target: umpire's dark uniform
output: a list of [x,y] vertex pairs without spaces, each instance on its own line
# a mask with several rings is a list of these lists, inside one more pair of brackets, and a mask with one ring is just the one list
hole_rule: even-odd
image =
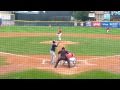
[[70,61],[66,58],[65,54],[69,52],[68,51],[67,52],[63,46],[62,50],[59,51],[58,54],[61,54],[60,59],[59,57],[54,67],[55,68],[57,68],[57,66],[59,62],[59,61],[64,60],[66,60],[68,62],[68,66],[70,69]]

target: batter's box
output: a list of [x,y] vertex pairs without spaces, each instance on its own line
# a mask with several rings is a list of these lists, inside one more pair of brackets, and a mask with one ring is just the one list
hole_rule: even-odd
[[42,64],[50,64],[50,60],[46,59],[43,59],[41,63]]
[[[51,60],[45,59],[43,59],[41,63],[41,64],[45,65],[43,64],[51,64]],[[58,64],[58,65],[62,65],[62,61],[61,60]]]
[[80,64],[91,65],[98,65],[96,64],[91,64],[86,61],[88,60],[77,60],[76,64]]

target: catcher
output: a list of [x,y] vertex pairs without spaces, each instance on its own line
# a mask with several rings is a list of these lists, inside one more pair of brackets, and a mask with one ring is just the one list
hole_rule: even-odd
[[[76,58],[75,58],[73,53],[70,53],[70,51],[68,51],[68,55],[66,52],[66,56],[71,63],[72,61],[75,68],[76,65]],[[64,61],[63,64],[64,65],[66,61]]]

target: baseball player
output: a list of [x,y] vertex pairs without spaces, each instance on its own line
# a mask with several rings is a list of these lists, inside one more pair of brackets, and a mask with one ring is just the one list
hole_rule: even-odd
[[[73,62],[75,68],[76,64],[76,58],[75,58],[73,53],[69,53],[71,52],[69,50],[68,53],[67,52],[66,56],[68,59],[69,60],[71,61],[69,62]],[[63,64],[64,66],[65,62],[64,60]]]
[[58,58],[58,59],[54,67],[55,68],[57,68],[58,63],[62,60],[67,61],[68,62],[68,66],[70,69],[70,62],[66,57],[65,55],[67,55],[65,54],[69,52],[67,51],[66,51],[64,47],[62,47],[62,49],[57,53],[62,55]]
[[51,24],[49,24],[49,27],[51,27]]
[[55,51],[57,46],[58,46],[60,42],[56,43],[54,40],[52,43],[51,51],[50,49],[50,54],[52,55],[51,62],[52,64],[56,63],[54,61],[56,57]]
[[109,26],[106,30],[108,34],[110,30],[110,29]]
[[2,18],[0,18],[0,29],[2,26],[1,27],[2,24]]
[[60,27],[57,34],[58,36],[58,40],[61,41],[62,31],[61,27]]

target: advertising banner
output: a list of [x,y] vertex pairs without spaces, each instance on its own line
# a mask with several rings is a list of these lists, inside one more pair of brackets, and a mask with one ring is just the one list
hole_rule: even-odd
[[85,26],[92,26],[91,22],[87,22],[86,21]]
[[120,28],[120,21],[118,24],[118,28]]
[[106,27],[115,28],[120,28],[120,22],[90,22],[92,23],[88,22],[90,23],[86,22],[86,26],[99,27],[103,27],[108,28]]
[[101,27],[110,27],[110,22],[101,22]]
[[120,28],[120,23],[118,22],[101,22],[101,27],[105,27],[116,28]]
[[110,22],[109,24],[111,25],[108,25],[112,28],[118,28],[119,27],[119,23],[117,22]]
[[101,22],[92,22],[92,27],[101,27]]

